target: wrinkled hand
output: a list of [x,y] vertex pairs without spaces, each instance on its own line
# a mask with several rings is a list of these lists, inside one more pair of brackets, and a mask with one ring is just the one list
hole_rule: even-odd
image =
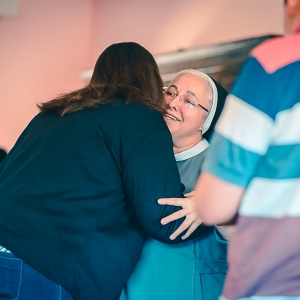
[[202,222],[198,216],[196,211],[195,202],[195,192],[193,191],[184,195],[188,198],[162,198],[157,201],[161,205],[168,205],[181,206],[183,210],[180,210],[162,219],[161,220],[161,224],[164,225],[170,222],[181,218],[185,216],[186,217],[184,221],[170,237],[171,240],[173,240],[180,234],[188,228],[187,232],[182,237],[182,239],[185,239],[191,235]]

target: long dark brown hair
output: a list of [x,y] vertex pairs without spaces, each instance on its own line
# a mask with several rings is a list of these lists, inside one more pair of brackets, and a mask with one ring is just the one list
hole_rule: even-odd
[[62,116],[66,114],[89,108],[97,107],[97,106],[111,102],[118,96],[125,96],[128,102],[132,101],[139,102],[151,108],[162,111],[161,107],[163,99],[163,83],[159,73],[159,70],[154,58],[147,50],[137,43],[131,42],[124,42],[113,44],[104,50],[97,60],[92,77],[88,85],[84,88],[63,94],[47,102],[37,105],[42,113],[54,111],[58,113]]

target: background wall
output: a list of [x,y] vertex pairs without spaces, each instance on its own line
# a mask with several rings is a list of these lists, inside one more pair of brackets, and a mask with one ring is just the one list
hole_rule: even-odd
[[93,16],[92,10],[93,0],[53,0],[49,1],[31,0],[20,0],[19,14],[15,17],[0,17],[0,147],[10,150],[19,135],[30,120],[37,112],[36,104],[45,101],[63,91],[77,88],[81,86],[81,81],[78,75],[80,71],[88,65],[89,53],[91,46],[91,23]]
[[93,29],[92,63],[105,47],[112,43],[122,41],[137,41],[154,54],[161,53],[203,45],[223,42],[274,33],[283,33],[283,0],[125,0],[106,0],[104,1],[96,1]]
[[36,104],[47,100],[64,91],[80,88],[83,84],[79,75],[81,71],[92,67],[100,53],[111,43],[126,41],[135,41],[141,44],[154,54],[158,54],[193,47],[236,40],[268,34],[283,34],[283,0],[128,0],[20,0],[18,15],[11,17],[0,16],[0,147],[10,150],[17,138],[30,120],[37,113]]

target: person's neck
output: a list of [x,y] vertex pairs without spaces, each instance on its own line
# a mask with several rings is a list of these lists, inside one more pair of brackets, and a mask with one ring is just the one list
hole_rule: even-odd
[[197,144],[202,140],[202,136],[200,133],[200,135],[188,138],[182,139],[174,137],[172,137],[173,139],[173,148],[174,154],[177,154],[187,150],[193,147]]

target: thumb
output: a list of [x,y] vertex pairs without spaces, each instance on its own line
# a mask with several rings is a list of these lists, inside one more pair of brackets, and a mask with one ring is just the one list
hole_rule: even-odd
[[192,191],[183,195],[186,197],[191,197],[195,195],[195,191]]

